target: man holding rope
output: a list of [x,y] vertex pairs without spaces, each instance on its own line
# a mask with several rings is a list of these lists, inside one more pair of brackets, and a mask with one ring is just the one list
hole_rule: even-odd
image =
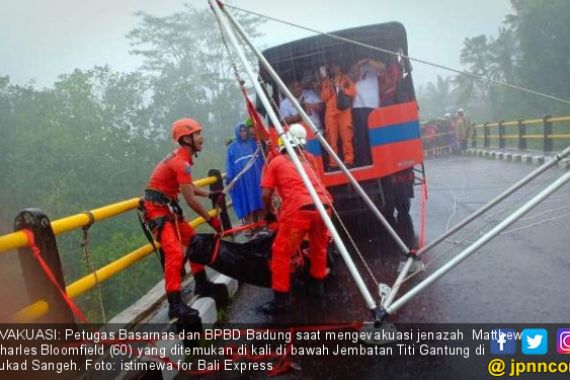
[[[217,216],[211,217],[199,201],[198,196],[211,198],[217,205],[225,202],[224,192],[209,192],[194,185],[192,179],[192,157],[202,150],[203,144],[203,138],[201,134],[202,127],[195,119],[185,118],[174,122],[171,129],[172,138],[180,146],[163,159],[156,167],[151,175],[147,188],[144,193],[144,202],[145,218],[149,228],[153,232],[155,240],[160,242],[164,257],[165,288],[169,305],[168,318],[194,317],[198,315],[197,311],[187,306],[181,299],[181,276],[184,266],[184,252],[181,246],[189,246],[196,233],[183,217],[181,208],[177,200],[178,194],[182,193],[185,201],[195,212],[206,220],[215,231],[220,232],[222,228],[221,221]],[[211,291],[213,284],[208,280],[204,266],[191,262],[190,265],[195,281],[194,293],[199,294],[206,294]]]

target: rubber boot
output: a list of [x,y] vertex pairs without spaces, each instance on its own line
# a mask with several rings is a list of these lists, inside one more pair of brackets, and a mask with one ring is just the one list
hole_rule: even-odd
[[273,315],[282,314],[288,312],[290,307],[290,296],[289,292],[282,292],[274,291],[274,299],[262,305],[259,309],[262,313],[269,315]]
[[307,282],[307,293],[310,297],[317,298],[323,298],[325,295],[324,284],[324,280],[317,279],[312,277],[310,277]]
[[167,293],[167,298],[169,303],[169,307],[168,314],[169,319],[178,318],[197,318],[199,315],[198,311],[190,307],[183,302],[181,297],[181,293],[179,292],[171,292]]
[[203,296],[210,295],[214,292],[215,284],[209,280],[205,271],[199,272],[194,274],[195,285],[194,292],[197,295]]

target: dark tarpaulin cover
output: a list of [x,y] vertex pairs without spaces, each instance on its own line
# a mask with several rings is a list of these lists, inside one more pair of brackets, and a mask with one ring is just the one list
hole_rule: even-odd
[[[349,67],[360,58],[370,58],[388,62],[388,54],[362,46],[358,46],[324,35],[317,35],[276,46],[266,50],[262,53],[280,76],[286,82],[298,77],[306,70],[315,71],[320,66],[328,63],[332,60],[344,66]],[[401,50],[404,55],[408,55],[407,36],[404,26],[398,22],[391,22],[381,24],[369,25],[333,32],[334,35],[369,45],[395,52]],[[260,66],[260,73],[264,79],[269,80],[267,72]]]
[[198,234],[193,240],[189,248],[187,253],[189,260],[200,264],[207,265],[219,272],[233,278],[256,286],[265,287],[271,287],[271,274],[269,266],[269,262],[271,255],[271,248],[275,235],[273,234],[266,236],[257,238],[245,243],[240,243],[223,240],[221,240],[217,258],[211,265],[215,242],[214,234]]

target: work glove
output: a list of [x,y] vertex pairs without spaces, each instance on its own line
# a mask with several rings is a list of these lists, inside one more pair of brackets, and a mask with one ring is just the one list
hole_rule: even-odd
[[217,207],[223,207],[225,204],[225,196],[224,192],[220,190],[215,190],[217,191],[212,191],[208,196],[214,203]]
[[208,224],[217,232],[222,232],[222,224],[220,219],[216,216],[213,217],[212,216],[208,222]]
[[277,217],[271,212],[267,212],[264,218],[265,222],[268,224],[274,223],[277,221]]

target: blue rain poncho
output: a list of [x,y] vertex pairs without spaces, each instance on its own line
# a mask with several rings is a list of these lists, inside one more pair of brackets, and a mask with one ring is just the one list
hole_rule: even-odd
[[[238,179],[230,193],[236,215],[241,219],[255,211],[263,209],[260,183],[263,164],[263,158],[261,152],[257,156],[254,164]],[[227,182],[228,184],[237,176],[253,157],[257,149],[257,144],[250,136],[245,140],[241,140],[240,133],[241,128],[247,128],[244,124],[240,123],[235,126],[235,130],[236,140],[229,145],[227,153],[226,168]]]

